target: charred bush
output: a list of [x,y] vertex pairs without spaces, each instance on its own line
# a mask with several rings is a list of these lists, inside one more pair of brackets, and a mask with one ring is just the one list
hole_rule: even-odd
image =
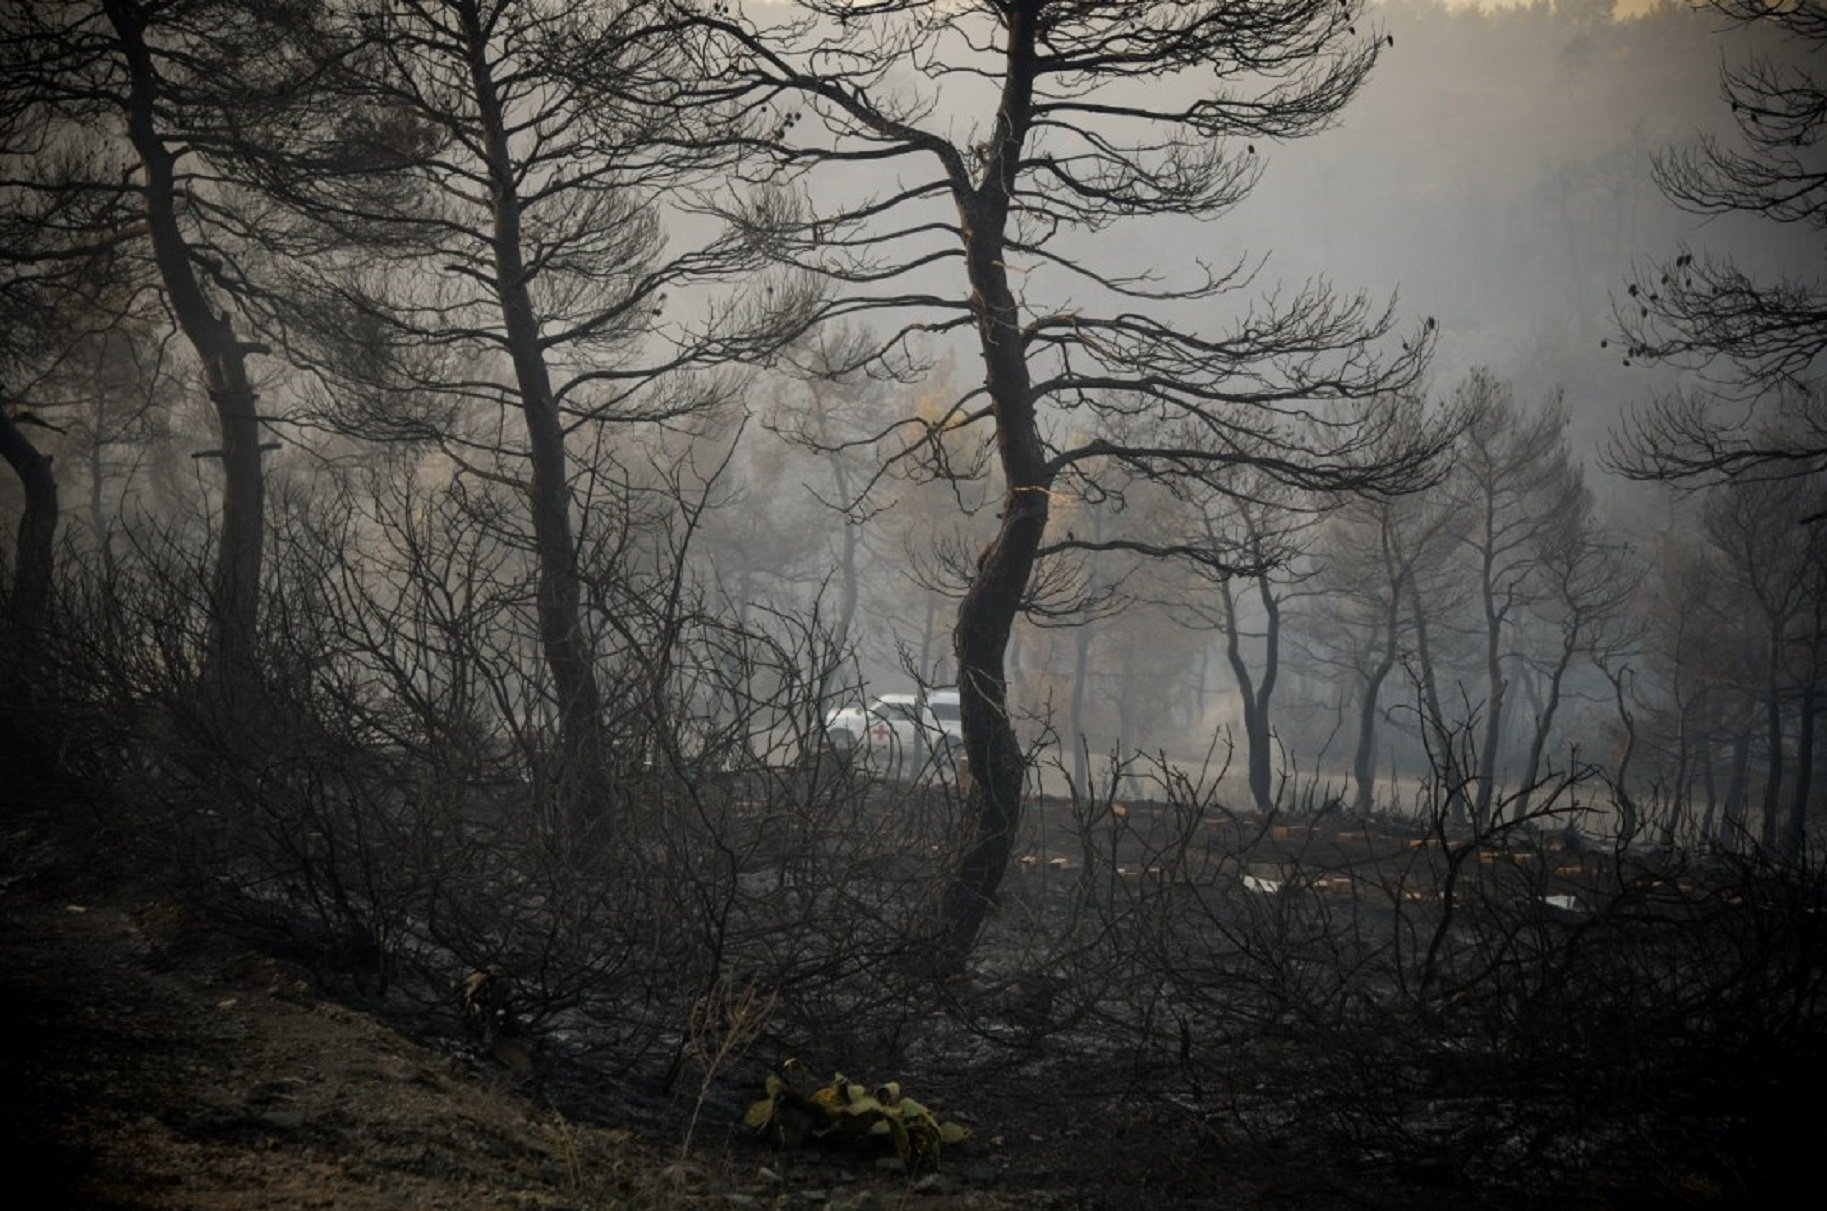
[[[711,607],[690,581],[682,547],[650,539],[644,577],[628,574],[626,552],[593,567],[603,708],[600,743],[580,759],[532,638],[536,591],[524,552],[485,501],[388,483],[364,495],[348,487],[290,499],[276,515],[257,666],[232,696],[212,692],[207,667],[209,580],[180,533],[146,532],[106,575],[75,568],[31,710],[58,744],[60,776],[91,791],[108,835],[184,900],[308,969],[325,988],[461,1026],[452,984],[481,971],[512,987],[514,1028],[543,1057],[675,1082],[716,990],[740,986],[766,996],[765,1062],[799,1050],[847,1063],[891,1054],[925,1001],[911,994],[915,934],[943,856],[950,787],[885,782],[821,752],[825,688],[842,677],[845,658],[813,618],[760,610],[740,622]],[[595,810],[582,818],[565,803],[586,794]]]
[[[1057,890],[1046,970],[1068,972],[1031,1047],[1071,1065],[1073,1088],[1086,1096],[1154,1107],[1212,1142],[1212,1158],[1260,1148],[1269,1156],[1300,1149],[1396,1180],[1479,1190],[1492,1199],[1744,1200],[1770,1193],[1808,1152],[1817,1128],[1794,1112],[1822,1073],[1827,883],[1817,868],[1707,850],[1685,851],[1578,834],[1593,778],[1580,770],[1534,790],[1534,806],[1485,829],[1451,827],[1444,793],[1420,816],[1363,820],[1335,812],[1314,819],[1229,811],[1214,788],[1160,769],[1152,800],[1087,799],[1072,806],[1067,837],[1049,838]],[[1009,1004],[997,1017],[1012,1032],[1019,1016]]]

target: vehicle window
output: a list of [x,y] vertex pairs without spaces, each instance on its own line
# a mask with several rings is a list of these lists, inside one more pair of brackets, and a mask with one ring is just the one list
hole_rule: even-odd
[[959,704],[947,702],[936,702],[930,705],[934,717],[943,721],[958,721],[961,717]]

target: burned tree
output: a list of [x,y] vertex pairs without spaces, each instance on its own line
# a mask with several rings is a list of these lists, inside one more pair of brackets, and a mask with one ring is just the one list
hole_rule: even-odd
[[[1793,478],[1769,483],[1746,478],[1723,486],[1706,499],[1703,520],[1705,534],[1721,561],[1736,597],[1731,615],[1717,629],[1726,637],[1743,642],[1754,659],[1735,671],[1745,698],[1757,703],[1763,729],[1764,770],[1760,842],[1765,851],[1794,861],[1802,856],[1813,785],[1816,727],[1823,682],[1827,632],[1827,542],[1820,525],[1804,521],[1827,507],[1819,482]],[[1788,786],[1791,720],[1793,724],[1794,785]],[[1785,816],[1784,793],[1792,788],[1791,801]]]
[[1310,539],[1316,503],[1284,490],[1273,478],[1246,464],[1225,477],[1222,492],[1202,492],[1181,503],[1181,511],[1192,515],[1181,539],[1190,551],[1185,558],[1195,581],[1211,595],[1196,591],[1180,604],[1189,624],[1218,631],[1240,703],[1250,801],[1264,816],[1276,810],[1279,798],[1273,780],[1279,739],[1272,722],[1289,606],[1312,594],[1313,566],[1298,562]]
[[[1390,313],[1322,284],[1246,302],[1260,263],[1099,266],[1092,238],[1117,222],[1205,220],[1226,212],[1258,178],[1258,147],[1325,128],[1352,97],[1375,63],[1382,42],[1357,24],[1360,5],[1323,0],[1156,4],[999,0],[936,7],[922,0],[808,1],[780,20],[715,8],[698,16],[723,101],[772,117],[767,180],[811,200],[743,216],[772,256],[833,283],[823,316],[894,313],[877,358],[892,361],[908,332],[973,338],[984,376],[937,424],[908,420],[895,459],[915,460],[936,431],[977,433],[1001,472],[1001,515],[960,604],[954,638],[970,777],[962,839],[931,936],[934,967],[953,970],[969,954],[1004,873],[1020,815],[1025,763],[1009,718],[1005,652],[1041,562],[1066,552],[1181,553],[1172,542],[1048,533],[1054,496],[1111,502],[1109,476],[1196,479],[1248,464],[1295,488],[1395,490],[1411,484],[1432,451],[1427,441],[1394,451],[1379,439],[1390,420],[1376,407],[1349,407],[1411,383],[1424,360],[1425,332],[1398,351],[1381,346],[1393,325]],[[866,167],[877,190],[841,173]],[[1197,444],[1160,437],[1172,431],[1197,433]],[[1201,330],[1184,321],[1197,308],[1207,319]]]
[[204,0],[158,5],[128,0],[99,0],[95,3],[10,5],[0,31],[0,50],[8,59],[3,102],[15,129],[30,135],[9,154],[13,218],[41,228],[30,256],[14,254],[43,284],[56,285],[58,268],[111,252],[124,279],[155,281],[171,318],[193,352],[218,425],[224,484],[210,596],[212,623],[205,672],[220,687],[243,681],[254,668],[264,538],[265,484],[260,462],[264,428],[248,358],[265,350],[236,325],[249,282],[238,256],[241,247],[215,156],[223,149],[224,115],[253,90],[270,87],[296,62],[294,30],[253,6]]
[[[287,292],[308,302],[286,327],[289,346],[329,384],[328,422],[360,437],[417,443],[442,455],[458,475],[508,486],[524,500],[531,525],[525,542],[535,574],[534,628],[550,681],[561,752],[559,793],[576,825],[601,816],[605,692],[600,682],[586,549],[620,542],[614,534],[582,535],[578,519],[589,497],[624,499],[628,493],[614,426],[687,421],[724,403],[729,385],[672,373],[700,364],[707,349],[667,315],[668,291],[735,271],[728,245],[669,253],[661,216],[668,191],[689,188],[715,161],[683,147],[708,115],[666,103],[687,73],[655,6],[625,3],[571,9],[509,0],[386,3],[327,30],[320,76],[261,119],[247,169],[292,218],[268,239],[292,268]],[[742,328],[722,311],[721,342]]]
[[[1827,468],[1827,406],[1821,397],[1827,350],[1827,283],[1801,276],[1762,281],[1730,260],[1687,249],[1630,284],[1615,310],[1629,359],[1660,361],[1695,372],[1702,387],[1670,394],[1633,417],[1610,452],[1613,465],[1633,478],[1706,483],[1747,473],[1762,477],[1815,474]],[[1827,166],[1821,142],[1827,131],[1827,78],[1821,74],[1821,51],[1827,48],[1827,9],[1815,0],[1783,5],[1756,0],[1706,0],[1733,25],[1780,31],[1792,55],[1756,57],[1721,71],[1721,90],[1739,130],[1737,147],[1709,138],[1658,159],[1654,176],[1664,195],[1686,211],[1701,215],[1744,215],[1827,235]]]
[[[19,478],[26,502],[20,516],[14,559],[12,584],[8,587],[5,612],[6,621],[27,635],[43,625],[50,595],[53,567],[53,546],[59,511],[57,485],[50,456],[39,449],[20,425],[25,415],[11,415],[0,409],[0,455]],[[5,406],[4,396],[0,396],[0,408]]]
[[36,373],[38,348],[45,336],[41,295],[27,281],[11,276],[0,284],[0,376],[0,454],[18,480],[24,498],[12,558],[11,583],[5,587],[4,622],[26,642],[45,622],[53,583],[55,535],[59,517],[58,485],[51,455],[40,448],[31,430],[48,424],[21,399],[17,383],[21,374]]
[[1458,390],[1468,421],[1448,487],[1455,507],[1462,510],[1469,524],[1459,536],[1473,589],[1486,686],[1478,751],[1474,822],[1480,829],[1498,822],[1491,818],[1515,666],[1513,636],[1526,617],[1559,589],[1551,556],[1571,542],[1586,501],[1566,444],[1567,412],[1557,396],[1532,409],[1517,405],[1509,386],[1484,371],[1473,371]]
[[1533,713],[1527,749],[1512,815],[1519,820],[1527,817],[1536,789],[1541,782],[1556,719],[1568,695],[1569,677],[1578,660],[1586,657],[1603,669],[1616,660],[1617,653],[1634,645],[1636,638],[1625,620],[1641,574],[1628,547],[1607,534],[1597,519],[1593,498],[1578,467],[1563,470],[1572,506],[1553,515],[1557,527],[1542,536],[1536,576],[1543,588],[1536,603],[1537,618],[1554,638],[1523,657],[1531,676],[1525,683]]
[[[1316,545],[1320,566],[1316,613],[1320,622],[1319,657],[1349,675],[1355,708],[1356,735],[1353,748],[1354,811],[1367,816],[1375,805],[1375,753],[1387,681],[1403,662],[1433,656],[1425,641],[1428,615],[1419,604],[1438,610],[1454,593],[1443,584],[1443,573],[1464,522],[1463,514],[1437,492],[1394,497],[1350,496],[1339,499],[1325,514]],[[1453,760],[1452,745],[1439,741],[1445,730],[1435,691],[1433,715],[1422,724],[1432,730],[1431,742],[1444,763]],[[1404,424],[1418,437],[1429,422],[1420,398],[1403,400]],[[1417,679],[1429,679],[1423,665],[1416,664]]]

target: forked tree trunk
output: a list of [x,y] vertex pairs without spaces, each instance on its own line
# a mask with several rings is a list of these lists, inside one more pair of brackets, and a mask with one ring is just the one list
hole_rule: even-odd
[[1384,646],[1376,664],[1366,672],[1360,691],[1357,737],[1353,761],[1353,774],[1355,782],[1354,810],[1361,816],[1367,815],[1374,807],[1375,749],[1381,688],[1395,664],[1398,652],[1399,591],[1392,595],[1384,621]]
[[1382,647],[1375,664],[1362,672],[1357,725],[1357,738],[1353,757],[1354,807],[1359,816],[1368,814],[1374,806],[1375,750],[1381,690],[1399,658],[1403,593],[1412,573],[1412,564],[1392,555],[1390,511],[1386,505],[1381,511],[1380,547],[1390,592],[1380,620]]
[[117,35],[126,66],[129,89],[127,119],[129,138],[146,176],[143,193],[153,254],[175,319],[198,358],[219,428],[224,491],[215,567],[212,576],[212,633],[204,680],[221,692],[238,693],[254,680],[264,531],[264,484],[257,399],[247,372],[246,357],[261,348],[238,340],[228,315],[214,310],[196,274],[190,245],[179,224],[175,156],[156,122],[159,82],[147,44],[145,19],[138,7],[119,0],[103,0],[103,8]]
[[1266,649],[1263,674],[1259,684],[1253,677],[1241,649],[1241,625],[1228,581],[1220,584],[1220,592],[1226,636],[1226,656],[1242,698],[1248,782],[1254,809],[1266,816],[1276,807],[1273,789],[1273,737],[1270,722],[1270,708],[1278,670],[1279,609],[1265,577],[1257,577],[1259,595],[1265,611]]
[[1526,819],[1533,798],[1535,783],[1540,771],[1562,695],[1565,678],[1574,654],[1577,633],[1566,637],[1551,674],[1545,698],[1536,711],[1535,724],[1518,791],[1519,796],[1512,819]]
[[1436,776],[1443,780],[1447,799],[1444,809],[1448,820],[1455,825],[1464,825],[1466,813],[1463,780],[1453,731],[1447,724],[1439,694],[1437,677],[1432,658],[1427,617],[1417,582],[1412,580],[1407,589],[1415,628],[1417,671],[1426,719],[1422,723],[1431,750],[1430,759]]

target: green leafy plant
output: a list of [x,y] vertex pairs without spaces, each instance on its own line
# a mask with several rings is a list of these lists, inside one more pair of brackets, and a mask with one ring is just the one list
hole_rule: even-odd
[[969,1130],[956,1122],[941,1122],[926,1106],[903,1094],[898,1081],[872,1087],[837,1074],[831,1081],[806,1095],[788,1080],[805,1070],[797,1061],[789,1060],[780,1074],[767,1077],[765,1097],[750,1106],[744,1123],[780,1147],[792,1149],[817,1144],[870,1144],[886,1139],[910,1171],[937,1164],[942,1146],[959,1144],[970,1136]]

